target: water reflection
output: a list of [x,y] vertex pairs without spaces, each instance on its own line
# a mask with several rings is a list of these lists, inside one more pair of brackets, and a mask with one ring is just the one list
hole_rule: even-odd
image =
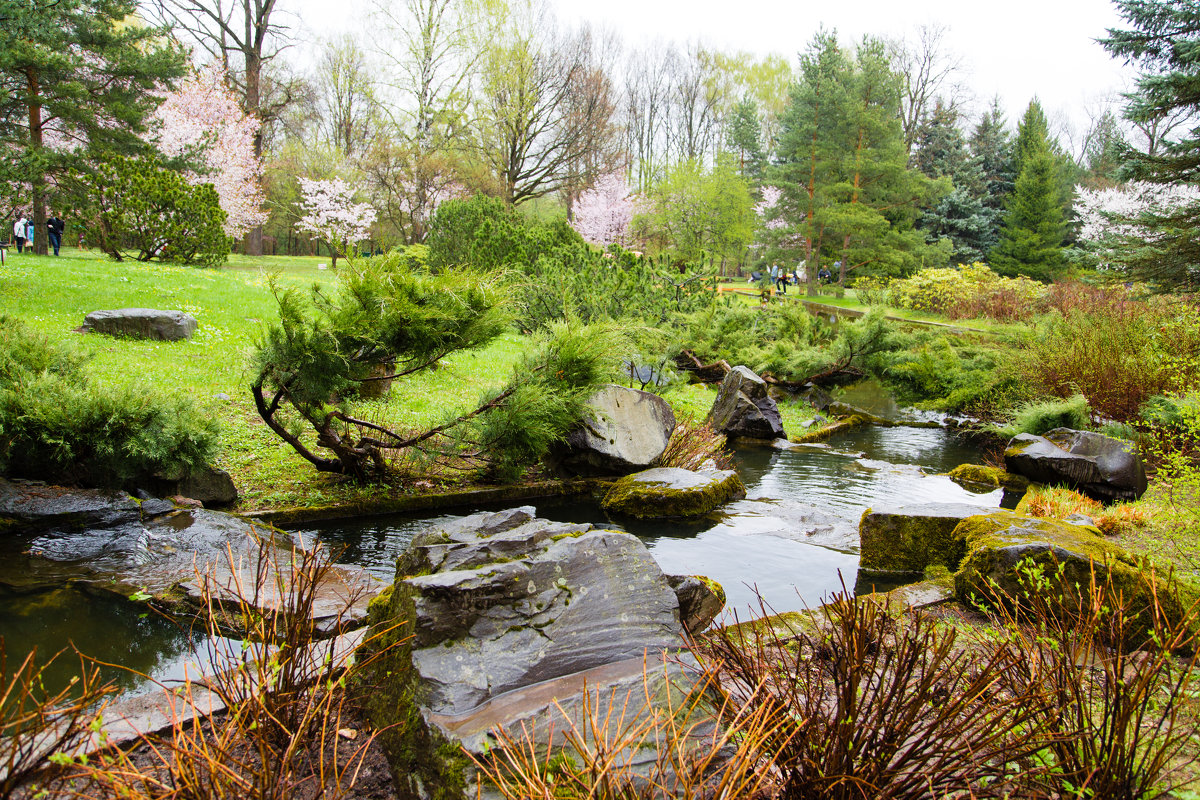
[[[1003,492],[971,493],[938,473],[963,463],[978,462],[978,452],[943,429],[900,427],[867,427],[849,431],[823,445],[739,450],[737,468],[748,488],[748,498],[700,521],[647,521],[609,517],[595,503],[578,499],[542,501],[536,504],[539,515],[559,522],[584,522],[634,533],[645,542],[666,573],[703,574],[723,583],[730,606],[744,618],[747,610],[756,607],[758,595],[775,611],[796,610],[818,604],[831,592],[854,585],[857,569],[858,521],[867,507],[932,502],[972,503],[981,507],[998,507]],[[362,565],[386,581],[393,578],[395,560],[417,531],[437,520],[401,516],[333,524],[304,532],[342,549],[341,562]]]
[[209,660],[205,653],[210,643],[203,631],[175,623],[147,610],[144,605],[101,594],[92,594],[73,587],[20,593],[7,590],[0,595],[0,637],[6,650],[8,671],[14,670],[35,647],[42,662],[60,651],[66,651],[51,664],[44,675],[47,690],[53,692],[65,687],[80,670],[80,662],[73,649],[110,666],[101,666],[102,680],[135,693],[153,688],[146,678],[166,683],[181,680],[188,674],[195,677]]

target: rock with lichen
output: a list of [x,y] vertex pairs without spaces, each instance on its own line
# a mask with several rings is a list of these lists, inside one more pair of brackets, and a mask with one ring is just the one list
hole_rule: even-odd
[[762,378],[745,366],[736,366],[728,372],[722,381],[709,416],[709,421],[713,429],[733,437],[764,439],[786,438],[776,402],[769,395],[767,384]]
[[1144,467],[1135,447],[1129,443],[1093,432],[1057,428],[1041,436],[1019,434],[1010,441],[1004,453],[1006,471],[1027,477],[1034,482],[1050,485],[1066,485],[1102,502],[1138,500],[1147,489],[1147,480]]
[[[560,734],[552,748],[550,732],[578,723],[586,706],[601,713],[611,704],[629,721],[675,704],[689,689],[683,675],[686,658],[678,654],[684,632],[679,596],[640,540],[627,533],[537,519],[531,507],[477,515],[433,527],[416,536],[399,560],[395,583],[371,605],[372,632],[361,652],[363,697],[403,795],[426,798],[477,797],[478,775],[466,753],[483,759],[500,745],[496,731],[532,741],[538,750],[566,747]],[[653,764],[657,754],[652,747],[636,755],[642,764]]]
[[605,510],[642,518],[673,518],[699,516],[706,514],[728,502],[745,498],[746,488],[734,470],[706,470],[696,471],[677,468],[655,468],[627,476],[615,482],[602,499],[601,505]]
[[953,534],[961,520],[987,512],[985,508],[964,503],[929,503],[867,509],[861,517],[859,528],[861,572],[878,576],[890,574],[920,574],[929,566],[942,566],[954,572],[965,553],[965,544]]

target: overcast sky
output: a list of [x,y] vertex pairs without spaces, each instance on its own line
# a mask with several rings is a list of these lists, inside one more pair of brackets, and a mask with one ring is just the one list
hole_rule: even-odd
[[[843,41],[852,41],[866,34],[914,39],[919,25],[945,25],[947,48],[963,60],[963,81],[983,105],[998,94],[1014,125],[1031,98],[1037,95],[1052,118],[1058,113],[1067,114],[1078,127],[1086,126],[1086,108],[1129,87],[1134,73],[1109,56],[1095,40],[1104,36],[1107,28],[1125,26],[1109,0],[1010,0],[985,3],[974,0],[832,0],[822,3],[788,0],[549,0],[563,22],[585,21],[615,31],[628,45],[698,41],[718,49],[781,54],[793,62],[821,25],[836,30]],[[303,22],[314,31],[330,32],[363,19],[356,10],[365,7],[363,0],[301,0]]]

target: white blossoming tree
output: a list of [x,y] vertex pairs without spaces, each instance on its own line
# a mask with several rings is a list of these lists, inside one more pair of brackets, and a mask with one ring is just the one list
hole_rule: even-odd
[[592,188],[581,193],[575,207],[572,227],[587,241],[602,248],[613,244],[626,245],[630,242],[630,225],[639,208],[639,198],[631,192],[622,174],[614,173],[600,178]]
[[219,66],[213,65],[196,73],[182,83],[177,90],[166,95],[153,116],[159,121],[153,142],[163,154],[169,157],[187,157],[198,163],[198,168],[186,175],[191,184],[212,183],[217,193],[221,207],[226,213],[225,234],[236,239],[268,220],[261,182],[263,169],[261,160],[254,155],[254,139],[260,125],[258,119],[243,112],[236,97],[227,84],[223,70]]
[[355,190],[341,179],[315,180],[299,178],[302,194],[301,204],[303,215],[297,223],[297,228],[325,241],[329,245],[332,255],[332,261],[335,268],[338,255],[352,257],[355,245],[370,236],[370,229],[376,218],[376,212],[369,204],[354,202]]

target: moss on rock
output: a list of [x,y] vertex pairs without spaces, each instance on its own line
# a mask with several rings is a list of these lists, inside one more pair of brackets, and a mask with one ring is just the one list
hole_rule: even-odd
[[957,527],[964,519],[980,514],[984,509],[966,504],[925,504],[890,508],[866,509],[860,521],[860,569],[869,573],[922,574],[930,565],[940,565],[951,571],[955,571],[966,552],[965,543],[954,534]]
[[999,468],[970,464],[963,464],[951,470],[947,475],[952,480],[961,485],[967,484],[992,488],[1004,488],[1016,491],[1025,491],[1030,485],[1029,478],[1011,473]]
[[1110,597],[1120,596],[1140,621],[1129,633],[1135,640],[1146,634],[1151,621],[1147,610],[1156,599],[1167,620],[1182,620],[1191,600],[1178,582],[1167,575],[1158,573],[1150,561],[1133,555],[1109,542],[1095,528],[1001,511],[962,520],[953,535],[964,542],[967,552],[955,577],[955,594],[961,603],[978,607],[1002,603],[1027,604],[1034,590],[1059,614],[1076,613],[1090,588],[1094,569],[1096,585]]
[[642,518],[662,518],[699,516],[710,512],[727,502],[745,497],[746,489],[736,472],[729,470],[713,472],[696,472],[675,468],[657,468],[630,475],[616,481],[601,501],[603,509]]
[[840,432],[872,423],[866,416],[856,415],[835,422],[819,429],[791,437],[790,441],[794,443],[811,443],[823,441]]
[[416,676],[410,665],[415,614],[414,591],[398,580],[372,601],[369,607],[370,635],[359,648],[357,659],[362,666],[356,671],[353,688],[372,727],[376,729],[401,796],[428,798],[432,800],[459,800],[467,795],[466,775],[470,774],[471,762],[460,746],[445,739],[432,727],[424,724],[415,695]]

